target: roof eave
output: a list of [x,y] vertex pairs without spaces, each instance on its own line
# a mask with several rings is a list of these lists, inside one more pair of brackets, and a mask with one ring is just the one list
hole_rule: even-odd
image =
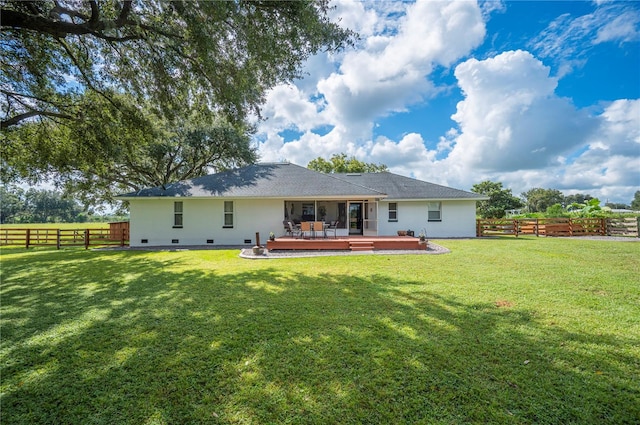
[[148,200],[175,199],[179,198],[182,199],[254,199],[258,200],[263,199],[303,200],[324,200],[328,201],[333,200],[369,199],[374,198],[381,199],[386,198],[387,195],[377,193],[375,194],[361,194],[339,195],[307,195],[303,196],[297,195],[258,196],[185,196],[181,195],[147,196],[116,196],[115,199],[120,201],[141,200],[143,199]]
[[436,197],[428,198],[430,197],[418,198],[392,198],[390,197],[384,200],[387,201],[396,202],[405,201],[463,201],[477,201],[488,200],[488,197],[461,198],[449,197]]

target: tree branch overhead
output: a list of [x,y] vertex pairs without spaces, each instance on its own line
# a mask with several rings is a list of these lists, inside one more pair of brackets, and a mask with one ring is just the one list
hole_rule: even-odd
[[[33,86],[33,91],[48,85],[50,90],[60,92],[65,90],[64,85],[51,83],[55,80],[62,81],[71,73],[78,76],[77,84],[82,89],[92,89],[84,77],[98,67],[105,84],[137,90],[133,95],[145,97],[154,96],[163,109],[175,107],[176,93],[181,93],[181,97],[193,91],[195,86],[209,97],[208,103],[228,112],[235,119],[242,119],[247,111],[257,109],[265,90],[277,83],[297,77],[300,63],[312,54],[325,48],[336,50],[352,42],[354,34],[327,20],[328,0],[289,2],[252,1],[248,2],[206,1],[176,2],[96,0],[85,2],[8,1],[3,2],[1,24],[3,41],[11,50],[8,56],[21,60],[28,60],[28,76],[22,80]],[[57,50],[49,44],[54,40],[66,40],[67,45],[89,45],[89,61],[81,67],[73,61],[72,49]],[[110,51],[110,43],[122,45],[119,56]],[[132,64],[138,66],[143,72],[126,72]],[[194,80],[188,81],[175,77],[188,75]],[[14,111],[14,115],[20,115],[21,111]],[[189,58],[186,62],[177,58]]]
[[259,110],[267,90],[275,85],[298,77],[302,63],[310,56],[325,49],[336,50],[352,43],[356,35],[328,20],[329,0],[265,1],[50,0],[35,1],[5,0],[1,3],[2,66],[0,70],[3,104],[0,119],[3,131],[0,174],[36,179],[51,170],[67,181],[82,178],[81,190],[91,187],[106,194],[114,188],[123,186],[121,177],[110,171],[128,163],[131,180],[145,184],[159,181],[166,183],[205,172],[210,167],[222,167],[254,161],[256,157],[247,140],[252,127],[247,124],[248,115]]

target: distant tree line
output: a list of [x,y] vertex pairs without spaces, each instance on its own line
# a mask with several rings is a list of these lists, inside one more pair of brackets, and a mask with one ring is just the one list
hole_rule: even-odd
[[62,222],[87,222],[87,216],[82,207],[78,202],[72,199],[63,197],[61,193],[53,190],[43,190],[31,189],[25,190],[19,187],[3,186],[0,189],[0,221],[3,223],[39,223]]
[[[485,181],[473,186],[470,191],[488,196],[489,200],[477,202],[477,215],[483,218],[504,218],[507,211],[514,210],[531,215],[543,215],[556,217],[568,215],[580,215],[589,216],[601,214],[607,210],[601,207],[600,200],[588,194],[579,194],[565,195],[557,189],[534,188],[522,193],[520,198],[513,195],[511,189],[504,188],[501,182]],[[635,192],[634,198],[630,205],[617,203],[608,203],[604,205],[608,209],[629,209],[640,211],[640,190]]]
[[17,186],[0,185],[0,223],[41,223],[70,222],[81,223],[91,221],[114,221],[124,218],[120,216],[95,214],[85,208],[75,199],[65,196],[60,192],[55,190],[37,189],[31,188],[26,190]]

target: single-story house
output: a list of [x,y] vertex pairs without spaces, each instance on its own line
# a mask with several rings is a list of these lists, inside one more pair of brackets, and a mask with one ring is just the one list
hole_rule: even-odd
[[238,245],[255,243],[255,234],[259,231],[262,241],[266,241],[271,231],[279,237],[285,233],[283,222],[320,221],[338,221],[337,236],[359,235],[370,236],[397,235],[398,230],[414,230],[416,235],[425,228],[428,238],[449,237],[475,237],[476,201],[488,199],[481,195],[410,178],[388,172],[372,173],[340,173],[324,174],[290,163],[260,163],[236,169],[120,195],[117,199],[130,202],[130,246],[197,245]]

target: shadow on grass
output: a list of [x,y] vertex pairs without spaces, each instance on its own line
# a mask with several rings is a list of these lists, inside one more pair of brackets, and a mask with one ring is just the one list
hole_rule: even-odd
[[639,361],[624,350],[640,344],[639,339],[599,334],[576,334],[543,323],[531,311],[464,302],[421,289],[421,282],[390,280],[388,276],[359,277],[351,275],[291,273],[276,266],[230,274],[212,270],[170,271],[176,260],[156,261],[147,253],[103,253],[96,255],[73,251],[62,253],[34,253],[29,262],[4,260],[2,292],[2,423],[435,423],[632,423],[640,417],[640,392],[633,376]]

